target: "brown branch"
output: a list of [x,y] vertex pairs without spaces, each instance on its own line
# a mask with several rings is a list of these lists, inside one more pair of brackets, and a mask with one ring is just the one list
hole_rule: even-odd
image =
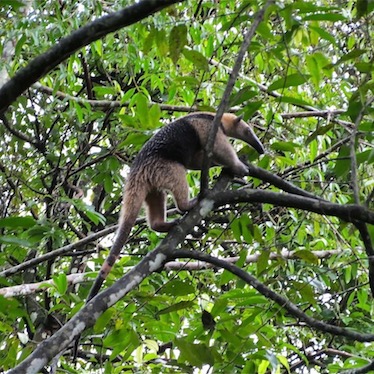
[[316,110],[303,112],[285,113],[281,114],[281,115],[283,119],[298,118],[316,117],[329,118],[346,112],[346,110],[339,109],[337,110],[320,110],[314,109]]
[[[129,292],[136,287],[147,277],[152,273],[161,269],[166,261],[180,257],[187,257],[215,263],[215,264],[243,277],[264,292],[264,295],[279,303],[295,316],[314,328],[327,332],[344,336],[350,339],[361,341],[374,341],[374,335],[360,333],[325,324],[306,315],[293,304],[284,298],[270,290],[248,274],[235,266],[222,260],[216,259],[198,252],[182,251],[175,252],[175,250],[197,223],[210,213],[214,206],[213,202],[209,196],[201,200],[181,221],[179,225],[175,226],[161,242],[156,249],[149,253],[134,267],[113,285],[100,293],[88,303],[70,320],[50,338],[39,344],[33,353],[9,373],[26,372],[26,369],[33,368],[29,373],[36,373],[54,357],[67,348],[84,330],[93,325],[103,312],[116,303]],[[213,197],[225,194],[224,190],[230,181],[230,175],[222,173],[212,192]],[[306,200],[310,200],[316,204],[323,203],[314,199],[302,198]]]
[[317,156],[315,158],[312,164],[312,161],[307,161],[297,166],[293,166],[286,169],[280,174],[283,178],[289,175],[294,171],[299,170],[308,166],[310,166],[321,159],[328,156],[331,153],[338,149],[344,144],[350,142],[351,136],[351,135],[348,136],[340,140],[324,152],[321,153]]
[[15,274],[28,268],[33,267],[42,262],[50,260],[67,253],[78,249],[82,246],[92,242],[106,235],[113,233],[117,229],[118,225],[115,225],[100,231],[88,236],[87,237],[76,242],[62,247],[58,249],[54,250],[36,258],[31,259],[20,264],[4,270],[0,272],[0,277],[7,277],[11,275]]
[[[269,91],[267,86],[256,81],[243,74],[239,74],[239,78],[248,82],[252,85],[256,86],[259,90],[263,92],[267,95],[280,100],[282,99],[282,94],[275,91]],[[293,106],[301,108],[312,113],[315,112],[320,113],[320,109],[313,107],[314,106],[300,104],[292,103]],[[231,72],[231,67],[226,66],[219,62],[212,59],[210,59],[209,62],[211,65],[225,69],[227,72]],[[332,118],[330,119],[334,122],[346,127],[351,128],[354,126],[352,122],[345,121]],[[328,115],[327,114],[327,118],[331,118]]]
[[[34,88],[49,95],[53,95],[58,98],[62,100],[67,100],[76,102],[83,105],[88,104],[94,108],[102,108],[106,109],[115,108],[128,107],[131,101],[123,102],[116,100],[92,100],[73,96],[60,91],[54,91],[53,89],[43,85],[37,82],[38,83],[33,84],[33,88]],[[153,102],[154,101],[149,101],[148,104],[149,107],[156,105],[162,110],[166,111],[177,112],[183,112],[187,113],[200,110],[198,106],[185,106],[171,105]],[[232,108],[233,111],[240,109],[238,108]]]

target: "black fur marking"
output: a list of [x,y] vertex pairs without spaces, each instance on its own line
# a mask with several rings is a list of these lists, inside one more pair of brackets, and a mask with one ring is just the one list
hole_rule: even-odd
[[[189,118],[193,117],[206,118],[205,115],[193,115],[195,116],[186,117],[179,119],[167,125],[157,132],[143,147],[133,162],[132,169],[135,169],[143,164],[146,160],[154,158],[161,158],[178,162],[185,166],[189,164],[192,158],[197,151],[201,150],[201,143],[198,135],[196,131],[189,121]],[[213,119],[210,115],[208,119]]]

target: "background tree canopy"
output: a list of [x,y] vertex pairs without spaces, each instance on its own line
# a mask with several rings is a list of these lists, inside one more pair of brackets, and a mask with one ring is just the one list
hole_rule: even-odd
[[[374,369],[374,248],[374,146],[373,73],[374,1],[289,1],[261,2],[252,0],[183,2],[146,0],[129,7],[128,1],[4,1],[0,1],[0,275],[0,371],[15,368],[12,372],[120,373],[125,372],[200,373],[342,373],[364,373]],[[106,290],[83,309],[90,286],[109,250],[119,212],[123,185],[131,162],[146,140],[161,126],[190,111],[217,111],[245,36],[250,28],[255,30],[230,97],[228,110],[241,114],[252,123],[267,152],[262,157],[241,142],[235,142],[239,155],[253,164],[249,178],[231,180],[216,167],[209,171],[212,207],[204,213],[201,205],[184,217],[179,229],[166,236],[150,231],[141,217],[105,285]],[[193,197],[200,192],[200,172],[189,172],[188,180]],[[81,333],[77,364],[72,361],[73,340]],[[160,269],[162,256],[169,261]]]

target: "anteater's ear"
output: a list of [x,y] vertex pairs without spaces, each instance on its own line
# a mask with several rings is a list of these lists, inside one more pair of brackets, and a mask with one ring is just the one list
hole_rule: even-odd
[[241,115],[236,117],[234,121],[234,124],[238,124],[243,118],[243,114],[241,114]]

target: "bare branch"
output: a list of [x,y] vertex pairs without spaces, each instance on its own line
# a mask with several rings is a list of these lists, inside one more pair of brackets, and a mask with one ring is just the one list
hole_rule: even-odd
[[218,194],[211,194],[209,197],[217,208],[222,205],[242,202],[259,203],[269,203],[274,205],[300,209],[324,215],[335,216],[345,221],[354,223],[358,221],[374,224],[374,212],[362,206],[355,204],[350,204],[342,205],[321,200],[317,200],[312,198],[290,194],[276,193],[268,191],[245,188],[237,191],[224,191]]
[[[48,280],[41,282],[24,284],[15,286],[0,288],[0,294],[6,298],[29,295],[37,292],[41,292],[47,289],[54,284],[54,280]],[[213,268],[214,265],[204,262],[196,261],[198,262],[192,262],[170,261],[165,264],[164,268],[167,270],[183,270],[194,271]],[[91,273],[76,273],[67,275],[67,281],[69,285],[73,285],[85,282],[92,278],[88,277]],[[282,251],[282,253],[270,253],[269,260],[284,259],[282,260],[291,259],[299,259],[296,251]],[[324,251],[311,251],[312,255],[319,259],[325,259],[337,254],[341,254],[342,250],[328,250]],[[257,262],[261,254],[256,254],[247,256],[245,262],[247,264]],[[240,258],[237,256],[219,259],[232,263],[236,263]]]
[[[24,284],[16,286],[9,287],[5,287],[0,289],[0,295],[4,296],[5,298],[9,298],[14,297],[23,296],[43,291],[53,285],[54,285],[54,280],[48,280],[41,282]],[[84,282],[88,279],[87,273],[78,273],[74,274],[67,275],[67,281],[69,285],[73,285]]]

